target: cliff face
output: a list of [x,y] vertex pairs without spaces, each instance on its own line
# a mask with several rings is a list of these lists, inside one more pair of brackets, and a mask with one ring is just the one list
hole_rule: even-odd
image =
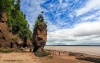
[[16,48],[17,47],[16,40],[14,40],[10,37],[12,37],[12,33],[11,33],[9,28],[6,23],[7,21],[7,15],[5,11],[4,13],[3,11],[2,16],[0,19],[0,47],[9,47],[13,48],[11,47]]
[[35,26],[35,28],[33,32],[33,45],[35,46],[34,51],[34,52],[39,51],[41,51],[39,52],[43,51],[43,49],[46,43],[47,39],[47,25],[45,23],[41,22],[39,24],[38,22]]
[[0,46],[3,47],[1,46],[6,46],[8,43],[9,40],[10,42],[9,38],[8,34],[7,36],[8,28],[6,24],[7,18],[7,16],[5,12],[4,13],[3,11],[2,16],[0,19]]
[[6,23],[7,19],[8,20],[6,12],[2,12],[2,17],[0,18],[0,22]]
[[[0,47],[4,47],[2,48],[7,47],[14,48],[14,49],[18,48],[23,47],[24,42],[25,41],[21,39],[23,38],[18,37],[20,36],[14,35],[12,33],[12,27],[8,27],[6,23],[8,19],[7,16],[6,12],[2,12],[1,16],[2,16],[0,19]],[[25,44],[28,46],[32,46],[32,41],[31,43],[30,39],[27,39],[26,42],[29,42]]]
[[30,38],[27,38],[26,43],[27,48],[29,45],[29,47],[32,46],[32,42],[31,42]]

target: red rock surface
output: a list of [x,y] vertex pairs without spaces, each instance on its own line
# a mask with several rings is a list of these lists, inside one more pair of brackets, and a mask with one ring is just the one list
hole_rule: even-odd
[[47,25],[45,23],[41,22],[41,24],[36,24],[35,28],[33,32],[34,32],[33,35],[33,44],[35,47],[34,51],[40,50],[39,51],[43,50],[44,47],[46,43],[47,39]]

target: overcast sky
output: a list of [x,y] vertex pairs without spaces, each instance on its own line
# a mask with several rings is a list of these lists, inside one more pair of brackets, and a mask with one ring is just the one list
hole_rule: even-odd
[[44,14],[44,18],[46,22],[47,20],[48,24],[47,23],[48,27],[48,38],[47,45],[100,45],[100,0],[21,0],[21,10],[26,14],[26,18],[28,21],[30,25],[30,28],[32,31],[34,23],[41,11],[42,11],[46,12]]

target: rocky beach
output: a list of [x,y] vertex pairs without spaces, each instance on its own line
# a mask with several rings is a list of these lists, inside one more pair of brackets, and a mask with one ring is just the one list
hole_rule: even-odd
[[94,62],[82,60],[76,59],[79,58],[91,57],[96,58],[100,58],[100,56],[97,56],[86,54],[81,55],[81,53],[77,53],[64,51],[52,50],[45,49],[47,50],[44,50],[51,53],[51,55],[42,57],[36,57],[33,52],[30,52],[30,50],[26,48],[24,52],[16,52],[4,53],[0,53],[0,63],[97,63],[95,62]]

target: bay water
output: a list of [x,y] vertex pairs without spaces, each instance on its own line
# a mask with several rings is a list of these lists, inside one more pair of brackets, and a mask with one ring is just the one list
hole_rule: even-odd
[[100,46],[46,46],[43,48],[47,49],[56,50],[62,51],[75,52],[86,53],[87,54],[100,56]]

